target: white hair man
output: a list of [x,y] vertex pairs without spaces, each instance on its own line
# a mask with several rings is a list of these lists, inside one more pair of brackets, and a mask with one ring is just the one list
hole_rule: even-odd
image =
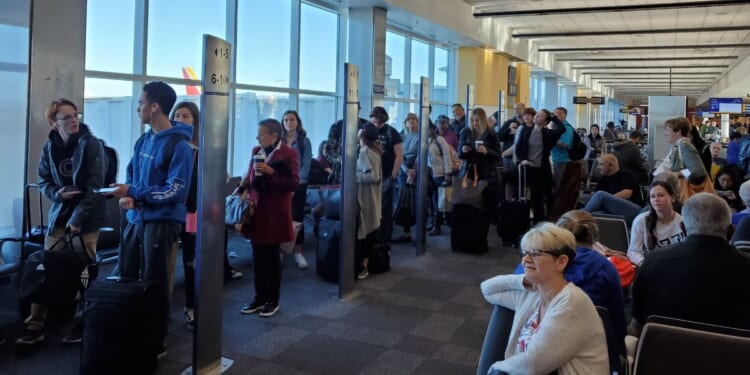
[[732,236],[731,212],[726,202],[715,194],[699,193],[687,200],[682,209],[682,225],[688,235],[684,242],[653,252],[640,267],[633,286],[633,304],[632,313],[635,323],[630,326],[638,332],[652,314],[699,322],[745,329],[750,329],[750,289],[731,286],[750,285],[750,259],[729,244],[727,238]]

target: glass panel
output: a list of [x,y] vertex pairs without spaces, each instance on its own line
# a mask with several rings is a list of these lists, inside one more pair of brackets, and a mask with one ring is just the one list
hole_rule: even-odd
[[251,149],[257,145],[257,126],[260,120],[271,118],[280,119],[283,112],[290,108],[288,93],[250,91],[246,90],[237,90],[236,98],[234,140],[234,151],[232,168],[231,172],[233,176],[237,176],[244,175],[247,171],[249,165]]
[[134,84],[140,86],[139,82],[86,78],[84,84],[84,104],[83,109],[84,115],[83,122],[87,124],[94,135],[103,140],[118,152],[118,181],[125,181],[127,166],[130,160],[135,142],[140,133],[134,130],[134,123],[139,121],[136,114],[137,98],[134,100],[132,96]]
[[403,123],[407,113],[410,111],[410,105],[414,103],[402,102],[398,102],[385,100],[385,109],[389,115],[389,119],[388,123],[400,132],[403,128]]
[[236,79],[237,83],[279,87],[289,87],[291,44],[291,0],[243,0],[238,3],[238,22]]
[[200,0],[149,1],[148,45],[147,74],[157,76],[187,78],[192,78],[185,68],[191,68],[195,74],[195,79],[201,79],[203,34],[209,34],[222,38],[226,38],[226,0],[220,0],[208,2]]
[[405,97],[405,84],[404,80],[405,64],[405,59],[404,52],[406,40],[403,36],[390,32],[386,32],[386,57],[385,66],[385,96],[390,97]]
[[[0,61],[0,85],[3,89],[3,100],[0,100],[0,111],[3,115],[3,120],[0,126],[4,135],[0,139],[0,148],[8,155],[26,155],[27,96],[29,44],[29,31],[28,22],[30,10],[29,1],[12,1],[10,2],[0,2],[0,14],[14,15],[14,25],[0,24]],[[0,200],[0,236],[14,236],[21,232],[23,189],[24,183],[25,163],[22,157],[5,157],[0,160],[0,173],[2,174],[4,199]],[[38,160],[39,155],[28,155],[33,160]]]
[[88,1],[87,8],[85,69],[103,71],[123,73],[134,73],[133,67],[135,36],[134,32],[135,22],[135,0],[117,1],[103,1]]
[[341,115],[337,116],[336,105],[336,98],[333,96],[322,96],[300,95],[299,100],[299,113],[313,148],[313,156],[317,157],[318,147],[322,141],[327,139],[330,127]]
[[[439,47],[435,47],[434,58],[433,87],[432,97],[431,101],[436,102],[448,102],[449,95],[448,92],[448,80],[449,68],[448,51]],[[433,104],[433,113],[435,113],[435,109]]]
[[451,118],[453,117],[450,109],[450,105],[448,105],[432,104],[432,112],[431,116],[430,116],[434,123],[436,121],[438,116],[441,115],[445,115]]
[[299,87],[303,89],[336,92],[338,14],[302,3],[301,10],[300,41],[300,58]]
[[420,81],[421,76],[429,77],[429,45],[425,43],[416,40],[412,40],[411,51],[411,56],[410,79],[411,83],[410,88],[410,98],[415,99],[419,99]]

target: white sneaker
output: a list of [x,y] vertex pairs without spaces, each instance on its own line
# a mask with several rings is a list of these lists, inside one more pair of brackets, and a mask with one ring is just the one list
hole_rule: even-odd
[[308,264],[306,260],[306,259],[302,253],[295,253],[294,255],[294,259],[297,267],[301,269],[306,269],[308,268]]

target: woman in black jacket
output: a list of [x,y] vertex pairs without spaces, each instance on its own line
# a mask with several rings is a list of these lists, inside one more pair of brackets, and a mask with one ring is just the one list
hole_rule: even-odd
[[[542,109],[534,116],[534,127],[523,127],[515,146],[516,159],[519,166],[524,166],[522,173],[526,173],[526,184],[530,191],[530,197],[534,215],[534,224],[546,219],[545,204],[551,195],[552,179],[551,168],[549,160],[550,152],[565,130],[564,125],[546,109]],[[554,130],[546,127],[551,122],[556,122]]]
[[496,222],[499,214],[498,208],[497,179],[496,175],[501,156],[500,146],[495,131],[489,128],[486,113],[482,108],[477,108],[472,111],[470,119],[470,126],[461,131],[459,143],[458,157],[464,161],[460,174],[462,178],[466,173],[470,179],[474,179],[474,167],[475,165],[479,180],[487,180],[488,184],[483,193],[483,200],[488,212],[490,221]]

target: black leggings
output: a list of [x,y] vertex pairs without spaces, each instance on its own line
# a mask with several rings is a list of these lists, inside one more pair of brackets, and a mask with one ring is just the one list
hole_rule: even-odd
[[271,245],[253,245],[253,264],[255,280],[254,283],[256,295],[254,300],[258,303],[278,303],[280,294],[281,272],[281,262],[279,254],[280,249],[279,244],[273,244]]

